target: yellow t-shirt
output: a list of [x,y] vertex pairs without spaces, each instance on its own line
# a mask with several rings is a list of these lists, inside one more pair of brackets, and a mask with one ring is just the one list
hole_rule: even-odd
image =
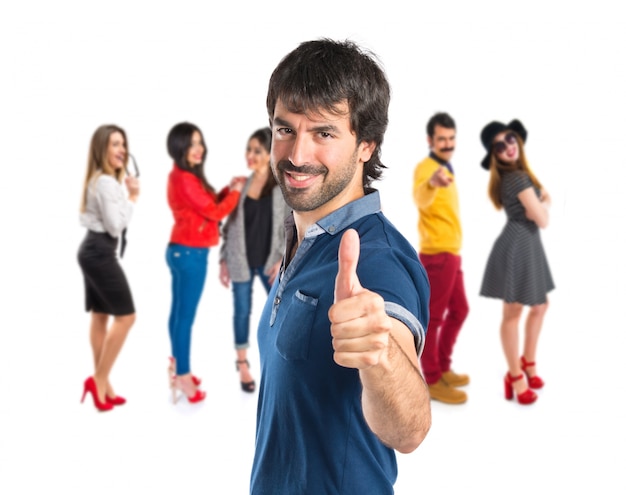
[[[418,164],[414,170],[413,189],[413,198],[418,210],[418,230],[420,241],[420,252],[426,254],[434,254],[445,252],[456,254],[460,253],[462,242],[462,232],[460,220],[458,194],[455,180],[446,187],[433,187],[429,186],[429,180],[433,174],[441,165],[431,157],[428,157]],[[453,175],[446,169],[447,174]]]

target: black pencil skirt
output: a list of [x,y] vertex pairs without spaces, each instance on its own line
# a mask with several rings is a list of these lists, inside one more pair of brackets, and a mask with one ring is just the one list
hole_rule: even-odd
[[134,303],[128,282],[116,255],[118,239],[112,237],[107,233],[99,233],[88,231],[79,248],[78,255],[78,261],[83,275],[85,288],[85,310],[119,316],[127,315],[135,313]]

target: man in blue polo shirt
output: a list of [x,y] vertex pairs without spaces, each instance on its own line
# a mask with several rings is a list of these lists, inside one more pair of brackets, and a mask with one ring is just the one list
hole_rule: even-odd
[[428,321],[429,280],[413,248],[381,212],[379,193],[369,185],[381,177],[384,166],[380,160],[380,148],[387,125],[390,91],[386,76],[371,54],[349,41],[318,40],[302,43],[279,62],[270,79],[266,104],[273,133],[271,168],[293,213],[287,220],[285,255],[280,273],[271,290],[259,324],[258,337],[261,365],[255,452],[250,489],[251,495],[392,494],[397,475],[395,451],[409,454],[419,446],[431,426],[430,396],[418,366]]

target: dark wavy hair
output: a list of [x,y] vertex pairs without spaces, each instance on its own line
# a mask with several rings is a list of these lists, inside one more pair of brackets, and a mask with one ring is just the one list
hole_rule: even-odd
[[279,99],[290,112],[302,114],[315,114],[322,111],[341,116],[340,105],[347,102],[351,127],[356,135],[357,143],[372,142],[376,145],[371,157],[364,165],[363,178],[363,186],[367,191],[372,181],[380,179],[385,168],[381,161],[381,147],[388,123],[388,110],[391,92],[387,78],[375,55],[349,40],[337,41],[326,38],[304,42],[282,59],[274,70],[270,78],[266,102],[270,123],[272,123],[276,104]]
[[[176,166],[181,169],[191,173],[200,179],[205,190],[215,193],[215,189],[210,184],[205,176],[204,167],[205,160],[208,152],[208,148],[206,144],[201,130],[194,124],[187,122],[182,122],[173,126],[169,132],[167,138],[167,149],[170,156],[173,159]],[[201,162],[193,167],[187,162],[187,153],[191,146],[193,132],[199,132],[204,150]]]
[[[248,143],[253,139],[258,140],[261,145],[266,151],[268,154],[271,153],[272,135],[271,127],[265,127],[256,130],[249,136]],[[266,183],[265,183],[261,192],[261,197],[271,195],[273,188],[278,184],[271,170],[267,177]]]
[[456,129],[455,121],[450,115],[444,112],[440,112],[433,115],[429,120],[426,126],[427,134],[430,138],[434,138],[435,127],[438,125],[445,128],[450,129]]

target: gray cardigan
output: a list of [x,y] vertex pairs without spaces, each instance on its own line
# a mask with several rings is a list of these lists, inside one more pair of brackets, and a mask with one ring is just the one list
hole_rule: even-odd
[[[245,244],[244,203],[251,181],[251,177],[249,177],[244,187],[237,207],[228,218],[222,228],[222,244],[220,250],[220,262],[225,260],[228,268],[230,278],[234,282],[245,282],[250,280],[250,269],[248,264]],[[272,192],[272,231],[270,251],[264,267],[264,272],[268,272],[271,267],[282,258],[284,251],[285,234],[284,229],[284,220],[291,210],[285,202],[280,187],[276,185]]]

